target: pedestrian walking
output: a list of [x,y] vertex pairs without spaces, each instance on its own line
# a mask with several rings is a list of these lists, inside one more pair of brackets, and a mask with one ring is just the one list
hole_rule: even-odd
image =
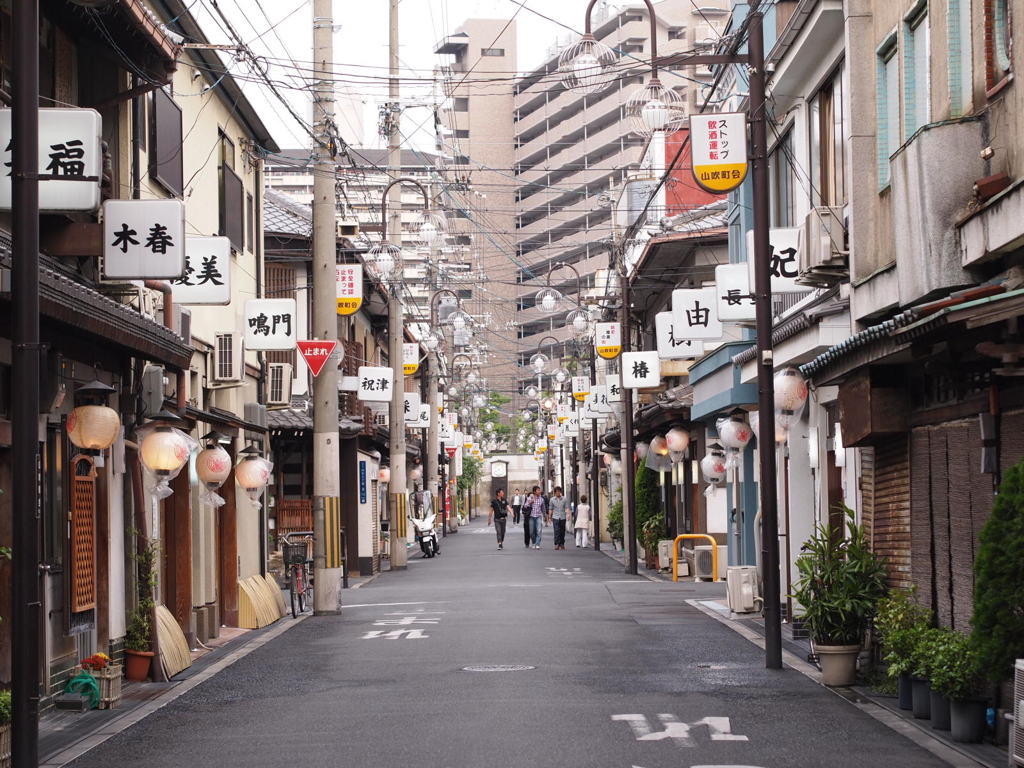
[[524,499],[518,488],[516,488],[512,499],[511,505],[513,513],[513,524],[519,524],[520,520],[521,512]]
[[590,506],[587,502],[587,495],[581,495],[580,502],[577,506],[574,527],[576,547],[587,547],[591,524],[592,515]]
[[524,527],[530,531],[530,538],[527,543],[528,548],[532,544],[533,549],[540,549],[542,527],[545,523],[546,513],[546,506],[539,486],[534,486],[532,493],[527,499],[527,503],[524,507]]
[[568,501],[564,495],[561,487],[555,487],[552,496],[549,501],[549,516],[553,526],[554,549],[559,550],[565,550],[565,537],[567,521],[567,513]]
[[511,509],[506,500],[504,489],[499,489],[496,494],[495,498],[491,500],[491,509],[488,520],[488,525],[494,524],[497,537],[498,549],[503,549],[503,542],[506,530],[507,517]]

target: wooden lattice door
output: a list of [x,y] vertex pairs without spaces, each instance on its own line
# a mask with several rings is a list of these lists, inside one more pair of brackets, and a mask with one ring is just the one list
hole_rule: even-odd
[[96,605],[96,522],[95,518],[96,498],[96,470],[92,457],[79,455],[74,458],[72,464],[74,469],[72,483],[70,519],[70,603],[72,614],[95,609]]

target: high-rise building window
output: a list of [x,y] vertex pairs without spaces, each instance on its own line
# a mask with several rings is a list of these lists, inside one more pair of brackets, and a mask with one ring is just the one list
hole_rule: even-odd
[[886,188],[890,182],[890,157],[900,145],[900,108],[899,73],[895,33],[878,48],[876,83],[876,138],[879,188]]
[[501,48],[482,48],[481,51],[481,56],[488,57],[505,57],[505,49]]
[[842,65],[812,98],[810,106],[810,154],[813,206],[843,206],[846,200],[843,131]]
[[469,112],[469,101],[468,97],[455,97],[453,100],[453,110],[456,112]]

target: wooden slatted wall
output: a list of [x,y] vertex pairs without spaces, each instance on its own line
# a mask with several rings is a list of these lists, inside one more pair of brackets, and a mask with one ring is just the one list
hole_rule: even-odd
[[907,589],[911,583],[910,469],[906,436],[897,436],[867,452],[871,455],[869,461],[862,464],[862,473],[866,476],[870,471],[870,481],[865,483],[866,519],[870,526],[869,536],[876,552],[885,558],[889,586]]
[[70,531],[71,546],[70,591],[71,612],[76,613],[96,608],[96,576],[95,561],[96,537],[95,532],[96,480],[92,461],[84,457],[77,457],[73,463],[75,470],[72,485]]

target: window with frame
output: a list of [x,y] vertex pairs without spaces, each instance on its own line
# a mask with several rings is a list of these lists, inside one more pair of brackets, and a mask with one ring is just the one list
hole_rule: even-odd
[[789,129],[778,141],[769,158],[769,168],[771,215],[771,227],[791,227],[795,225],[794,193],[795,189],[795,180],[793,162],[793,142],[792,129]]
[[458,112],[469,112],[469,101],[468,97],[455,97],[453,100],[453,111]]
[[233,143],[222,130],[219,134],[220,147],[219,167],[219,234],[228,237],[232,248],[237,251],[242,251],[245,245],[244,204],[244,192],[242,180],[234,170],[235,162],[235,148]]
[[972,84],[973,72],[971,18],[971,0],[947,0],[947,33],[948,41],[947,48],[948,82],[951,116],[956,117],[970,113],[973,94]]
[[921,2],[904,18],[904,49],[903,53],[904,73],[903,107],[904,119],[904,140],[909,139],[921,127],[930,121],[930,98],[928,11],[927,2]]
[[501,48],[482,48],[481,51],[481,57],[505,57],[505,49]]
[[986,60],[986,86],[990,90],[1007,82],[1012,69],[1012,18],[1009,0],[985,0]]
[[168,191],[176,196],[183,196],[182,117],[182,110],[163,89],[155,89],[152,96],[149,132],[150,136],[148,157],[150,177],[155,179]]
[[899,72],[895,35],[891,35],[877,51],[876,94],[876,140],[879,188],[887,188],[890,182],[890,158],[900,145]]
[[810,156],[812,191],[812,205],[842,207],[846,202],[845,179],[845,150],[843,138],[843,96],[842,89],[843,69],[841,65],[813,97],[810,103]]
[[246,193],[246,219],[247,223],[246,236],[246,247],[251,253],[256,253],[256,212],[254,198],[251,193]]

